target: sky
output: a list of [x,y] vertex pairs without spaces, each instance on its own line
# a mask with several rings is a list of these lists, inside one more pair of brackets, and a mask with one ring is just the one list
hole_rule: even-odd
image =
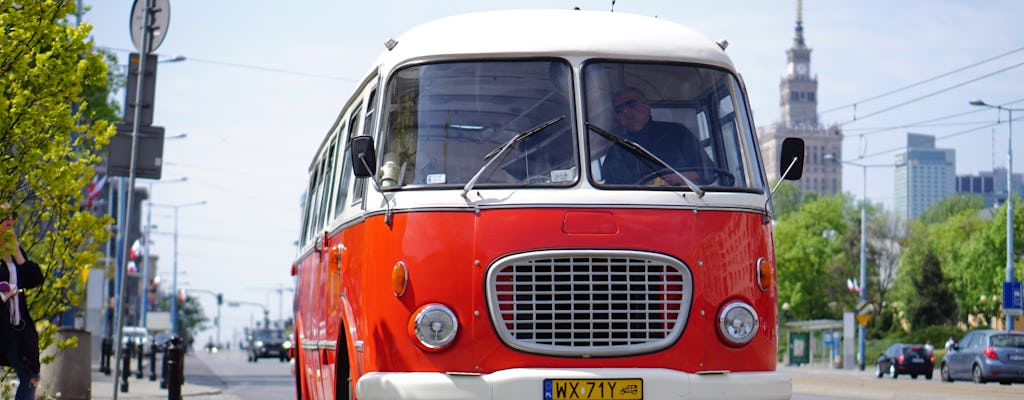
[[[537,8],[601,10],[653,16],[689,26],[713,40],[728,39],[728,53],[745,81],[758,127],[779,121],[779,83],[786,71],[786,51],[793,43],[797,1],[730,0],[506,1],[460,0],[415,1],[241,0],[173,0],[164,41],[155,52],[162,60],[184,55],[185,61],[158,65],[154,125],[163,126],[168,136],[186,133],[186,138],[165,141],[163,180],[187,177],[185,182],[138,181],[139,186],[152,183],[152,202],[176,206],[205,200],[205,205],[178,208],[178,286],[220,292],[226,300],[264,304],[273,320],[290,313],[293,282],[289,272],[295,258],[301,200],[312,156],[356,84],[388,41],[414,26],[445,16],[485,10]],[[968,105],[975,98],[993,104],[1024,109],[1024,2],[1012,0],[904,0],[814,1],[804,1],[802,12],[805,41],[812,50],[811,71],[818,79],[819,114],[822,125],[840,124],[844,130],[843,161],[884,166],[868,168],[866,185],[860,167],[844,167],[843,190],[858,199],[864,197],[893,211],[893,160],[911,132],[937,136],[937,147],[956,149],[956,174],[975,174],[1007,165],[1007,113]],[[124,64],[133,48],[129,26],[131,0],[87,0],[83,22],[91,25],[94,45],[110,50]],[[160,257],[160,278],[169,283],[174,259],[172,208],[154,207],[151,221],[156,226],[152,251]],[[263,317],[260,307],[222,308],[221,339],[237,341],[242,328]],[[1019,120],[1013,171],[1024,172],[1024,124]],[[209,317],[217,314],[214,297],[196,293]],[[205,343],[213,329],[202,332],[196,342]]]

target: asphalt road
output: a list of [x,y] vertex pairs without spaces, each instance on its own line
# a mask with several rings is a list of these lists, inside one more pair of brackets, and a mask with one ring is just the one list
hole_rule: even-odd
[[200,351],[195,353],[196,360],[203,365],[191,370],[186,378],[188,383],[216,387],[221,389],[223,399],[270,400],[291,399],[295,397],[294,382],[289,363],[269,358],[260,359],[255,363],[248,362],[245,353],[239,350],[228,350],[215,353]]
[[[821,399],[826,400],[876,399],[910,400],[923,399],[942,399],[946,400],[971,399],[1024,399],[1024,385],[975,384],[970,382],[945,383],[940,380],[936,372],[934,380],[927,380],[921,377],[915,380],[905,376],[894,380],[888,377],[876,378],[872,369],[868,371],[782,367],[783,371],[790,373],[793,379],[793,400]],[[222,393],[216,399],[235,400],[272,400],[294,398],[294,383],[289,364],[273,359],[262,359],[255,363],[247,362],[245,354],[237,349],[215,353],[196,352],[195,361],[189,368],[187,382],[219,389]]]
[[895,380],[888,377],[878,378],[874,375],[874,367],[870,368],[866,371],[858,371],[783,367],[783,370],[793,375],[793,400],[822,399],[836,400],[841,399],[892,399],[897,400],[936,399],[952,400],[997,399],[1024,399],[1024,384],[1002,385],[997,383],[977,384],[970,382],[942,382],[937,371],[931,381],[920,377],[915,380],[907,376],[902,376]]

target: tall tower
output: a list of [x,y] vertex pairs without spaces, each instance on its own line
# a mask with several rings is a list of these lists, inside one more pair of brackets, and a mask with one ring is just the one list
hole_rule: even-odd
[[780,83],[780,106],[783,125],[790,127],[818,128],[817,103],[817,79],[810,74],[810,61],[811,49],[807,47],[803,35],[801,2],[798,1],[797,15],[795,31],[792,47],[786,51],[787,57],[787,74]]
[[811,74],[811,49],[806,45],[802,17],[802,2],[798,0],[796,17],[795,34],[791,47],[786,51],[787,59],[787,72],[780,82],[780,120],[770,126],[758,128],[758,135],[769,180],[774,181],[778,180],[787,165],[779,165],[779,153],[783,140],[788,137],[799,137],[805,140],[804,176],[797,183],[802,191],[811,191],[826,194],[834,194],[841,191],[842,161],[842,130],[837,124],[825,128],[819,121],[817,112],[818,86],[817,77]]

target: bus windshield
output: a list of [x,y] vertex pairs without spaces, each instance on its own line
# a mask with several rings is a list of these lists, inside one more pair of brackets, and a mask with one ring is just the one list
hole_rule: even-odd
[[382,188],[415,188],[462,187],[479,174],[474,187],[539,186],[567,186],[577,182],[579,171],[574,132],[570,67],[563,60],[525,60],[471,61],[415,65],[396,71],[387,85],[380,176]]
[[588,124],[588,143],[592,183],[603,188],[657,188],[671,190],[693,190],[697,185],[708,190],[763,190],[762,176],[757,158],[756,147],[738,80],[725,71],[702,66],[675,64],[601,61],[586,64],[583,69],[586,117]]

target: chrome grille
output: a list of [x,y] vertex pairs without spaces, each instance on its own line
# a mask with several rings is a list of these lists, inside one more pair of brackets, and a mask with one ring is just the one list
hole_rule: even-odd
[[520,350],[535,353],[569,356],[614,356],[649,352],[667,347],[681,335],[692,299],[692,279],[689,270],[677,259],[654,253],[605,250],[534,251],[506,257],[494,263],[488,271],[487,282],[489,313],[496,330],[505,343]]

